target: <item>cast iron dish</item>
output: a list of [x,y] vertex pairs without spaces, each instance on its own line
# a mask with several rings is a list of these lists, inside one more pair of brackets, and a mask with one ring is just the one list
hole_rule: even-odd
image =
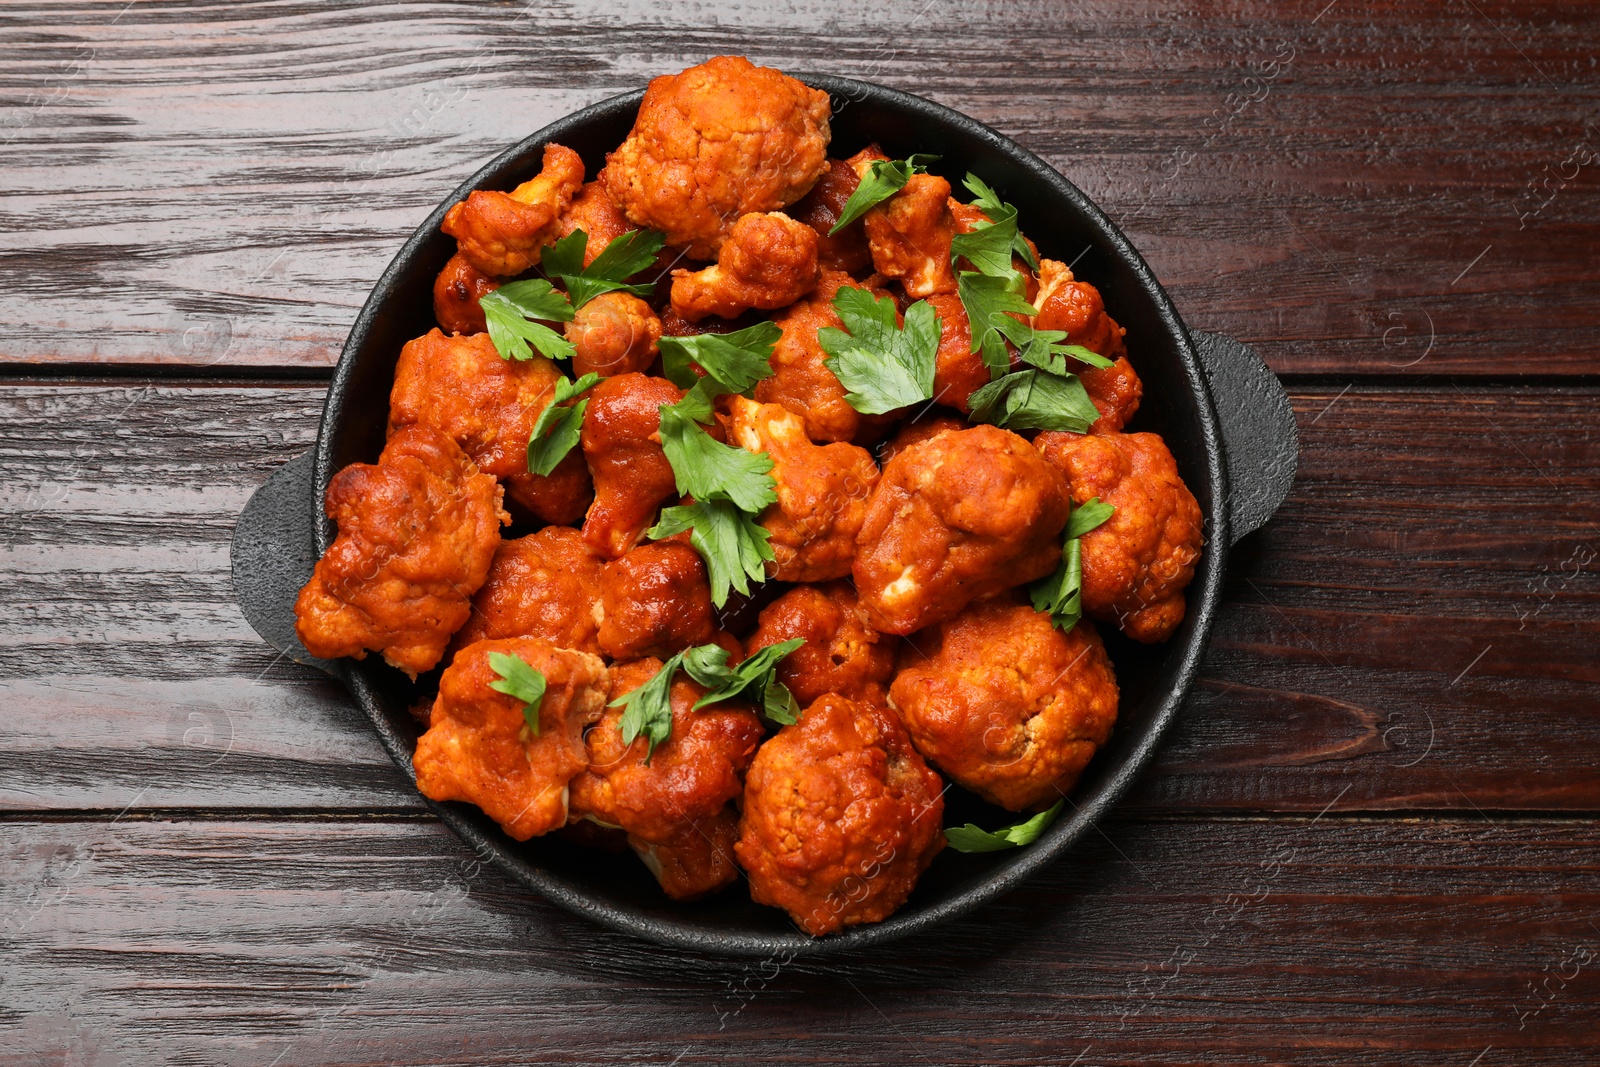
[[[1139,254],[1098,208],[1048,164],[986,126],[927,100],[876,85],[833,76],[798,76],[833,97],[833,155],[845,156],[875,140],[895,159],[918,151],[942,156],[934,171],[953,176],[972,170],[1013,202],[1041,254],[1070,263],[1077,275],[1095,284],[1120,323],[1146,388],[1144,403],[1128,429],[1157,431],[1165,438],[1206,518],[1206,546],[1189,592],[1189,611],[1175,636],[1163,645],[1136,645],[1107,628],[1106,641],[1123,692],[1117,725],[1073,792],[1068,811],[1028,848],[982,854],[940,853],[905,906],[887,920],[816,940],[796,931],[779,911],[730,892],[691,905],[669,901],[635,858],[582,850],[552,834],[519,845],[468,804],[428,804],[467,843],[522,884],[575,913],[664,945],[730,955],[814,955],[882,943],[963,914],[1017,886],[1035,871],[1059,857],[1101,817],[1147,763],[1196,675],[1216,613],[1230,545],[1269,519],[1293,481],[1297,447],[1295,423],[1281,384],[1250,349],[1225,337],[1189,332]],[[293,600],[336,531],[323,514],[323,492],[331,476],[350,462],[374,462],[384,443],[389,391],[401,345],[433,328],[431,285],[456,246],[439,228],[446,210],[476,188],[509,189],[538,170],[542,147],[553,140],[580,152],[592,174],[630,130],[643,90],[602,101],[540,130],[495,159],[447,197],[408,240],[378,282],[356,320],[327,393],[316,449],[281,467],[251,499],[239,521],[233,544],[234,589],[247,620],[272,646],[339,679],[372,722],[388,752],[408,777],[419,728],[407,709],[414,699],[413,683],[378,659],[331,662],[312,658],[294,637]],[[952,791],[945,824],[1004,825],[1015,817]]]

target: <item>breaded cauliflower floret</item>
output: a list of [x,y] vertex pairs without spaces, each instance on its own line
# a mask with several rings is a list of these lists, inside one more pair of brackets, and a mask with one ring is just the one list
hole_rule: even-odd
[[475,269],[459,251],[449,260],[436,279],[433,292],[435,318],[444,331],[454,334],[473,334],[483,332],[487,327],[484,313],[479,303],[481,297],[498,288],[499,283]]
[[487,333],[448,337],[436,330],[403,346],[396,368],[391,392],[389,426],[391,433],[406,425],[425,424],[452,436],[482,470],[502,480],[511,508],[544,522],[571,523],[583,515],[592,495],[590,478],[581,456],[569,454],[547,477],[528,471],[526,449],[533,427],[544,408],[553,401],[555,385],[562,374],[550,360],[538,355],[523,361],[501,359]]
[[654,522],[660,503],[676,492],[676,479],[660,442],[660,406],[681,401],[684,392],[667,379],[628,373],[605,379],[592,392],[584,418],[580,439],[583,457],[594,479],[595,497],[583,525],[584,536],[599,554],[614,559],[628,551]]
[[791,217],[813,228],[819,236],[818,262],[822,269],[844,271],[852,274],[866,271],[872,263],[863,225],[859,219],[847,225],[835,234],[830,233],[843,213],[845,206],[858,187],[860,180],[855,170],[846,160],[830,159],[817,183],[806,197],[796,203],[788,212]]
[[747,776],[743,820],[735,854],[748,874],[754,901],[784,908],[799,927],[814,937],[852,925],[881,921],[902,905],[942,845],[943,783],[916,752],[901,725],[887,709],[828,694],[806,708],[797,724],[787,726],[760,748]]
[[538,264],[543,247],[557,239],[556,223],[583,182],[584,170],[581,158],[573,150],[553,143],[545,146],[541,173],[508,193],[491,190],[476,190],[448,211],[440,229],[457,238],[459,252],[475,269],[490,277],[507,277],[519,274]]
[[1079,345],[1115,362],[1111,368],[1089,367],[1070,360],[1067,366],[1077,374],[1101,416],[1091,428],[1096,432],[1120,430],[1138,409],[1142,395],[1142,383],[1127,357],[1123,337],[1126,331],[1107,314],[1102,297],[1092,284],[1075,280],[1070,269],[1061,262],[1045,259],[1040,262],[1039,288],[1035,305],[1040,310],[1032,325],[1041,330],[1059,330],[1067,332],[1066,344]]
[[756,67],[743,57],[720,56],[678,74],[656,77],[648,86],[632,131],[617,150],[609,154],[602,178],[611,197],[633,224],[665,232],[669,245],[686,246],[692,259],[713,259],[736,220],[745,213],[778,211],[807,194],[826,166],[830,111],[828,95],[770,68]]
[[[569,781],[587,766],[583,730],[603,712],[609,685],[608,670],[597,656],[558,648],[536,637],[479,642],[463,648],[443,674],[427,732],[419,739],[413,760],[419,791],[435,801],[464,801],[477,805],[517,841],[558,829],[567,822]],[[490,653],[515,656],[545,677],[546,687],[537,714],[539,733],[531,731],[523,710],[525,701],[491,688],[501,677],[490,667]]]
[[1118,708],[1118,689],[1108,657],[1091,623],[1080,621],[1071,633],[1062,634],[1047,615],[1006,595],[977,603],[916,639],[917,648],[906,648],[900,655],[900,668],[889,695],[919,752],[960,785],[1013,812],[1044,808],[1067,793],[1110,732]]
[[1081,537],[1082,602],[1085,613],[1118,626],[1127,636],[1146,643],[1167,640],[1186,614],[1184,590],[1191,580],[1203,545],[1203,517],[1197,501],[1182,480],[1173,457],[1161,437],[1151,433],[1094,433],[1085,435],[1051,432],[1040,434],[1036,442],[1044,458],[1064,473],[1076,505],[1095,497],[1117,509],[1105,523]]
[[[914,299],[957,291],[957,279],[950,259],[955,223],[949,207],[951,189],[948,180],[933,174],[913,173],[905,185],[890,198],[867,211],[862,217],[874,268],[887,277],[900,280],[908,296]],[[850,158],[850,163],[862,179],[866,177],[873,162],[886,158],[874,145]]]
[[577,310],[573,320],[566,325],[565,336],[574,346],[573,371],[578,377],[591,372],[607,377],[643,372],[651,366],[659,352],[658,342],[662,331],[662,322],[643,300],[629,293],[611,292],[594,297]]
[[559,240],[580,229],[584,231],[587,239],[582,263],[587,268],[612,240],[635,228],[611,199],[602,180],[584,183],[572,198],[569,205],[556,222],[553,240]]
[[598,637],[603,653],[617,662],[648,656],[664,658],[691,647],[710,642],[716,636],[711,598],[705,565],[698,552],[681,540],[668,540],[639,546],[601,569],[602,617]]
[[550,525],[529,536],[503,541],[495,553],[487,579],[472,600],[472,616],[455,636],[452,647],[458,650],[479,640],[537,636],[557,646],[599,655],[597,634],[601,561],[576,529]]
[[691,322],[713,315],[729,320],[751,309],[770,310],[787,306],[815,288],[819,276],[817,232],[810,227],[778,212],[745,214],[734,224],[719,252],[717,264],[698,271],[676,270],[671,290],[673,312]]
[[312,656],[363,658],[368,650],[381,652],[386,662],[414,677],[438,664],[454,632],[468,620],[471,596],[483,583],[500,540],[499,527],[510,520],[501,507],[502,489],[490,475],[481,472],[453,439],[428,426],[411,426],[392,433],[376,465],[351,464],[332,477],[325,493],[326,514],[338,524],[338,536],[317,564],[295,605],[296,633]]
[[[743,790],[743,777],[765,733],[760,721],[747,702],[725,701],[697,711],[692,707],[707,691],[680,672],[671,684],[672,731],[648,758],[648,739],[641,735],[625,746],[620,730],[623,708],[610,706],[587,736],[589,768],[572,782],[571,816],[623,829],[631,846],[673,899],[686,899],[713,891],[738,877],[731,856],[738,818],[729,805]],[[615,700],[647,683],[661,669],[662,661],[649,657],[614,667],[610,698]]]
[[778,665],[777,676],[791,691],[802,707],[831,692],[867,703],[883,704],[894,667],[896,641],[882,637],[868,626],[866,616],[849,581],[839,580],[820,585],[797,585],[761,610],[756,629],[747,642],[749,652],[799,637],[807,643],[790,653]]
[[740,825],[740,815],[735,805],[729,804],[713,816],[693,821],[682,828],[670,841],[652,842],[639,838],[628,837],[628,844],[654,875],[665,893],[672,899],[682,901],[698,899],[737,881],[740,876],[734,853]]
[[853,569],[855,583],[874,630],[903,635],[956,615],[969,603],[1053,572],[1061,557],[1060,535],[1069,511],[1065,479],[1026,440],[1004,429],[983,425],[943,433],[899,452],[889,461],[869,502]]
[[855,553],[857,536],[865,514],[867,499],[878,480],[879,471],[867,449],[841,442],[820,446],[809,441],[801,417],[778,404],[759,404],[736,395],[730,398],[729,442],[754,453],[766,453],[772,460],[777,500],[760,514],[756,521],[768,531],[775,559],[767,565],[773,579],[791,582],[813,582],[848,576]]

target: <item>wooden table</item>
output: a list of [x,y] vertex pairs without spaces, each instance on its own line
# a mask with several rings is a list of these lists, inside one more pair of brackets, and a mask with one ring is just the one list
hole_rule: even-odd
[[[521,1063],[1586,1064],[1600,1061],[1600,161],[1600,8],[1533,0],[1155,2],[617,3],[7,2],[0,23],[0,293],[0,569],[0,1065]],[[570,110],[719,52],[880,81],[964,110],[1038,151],[1106,208],[1146,255],[1191,325],[1253,342],[1290,386],[1302,440],[1299,483],[1275,522],[1240,546],[1203,676],[1153,771],[1090,842],[1022,891],[934,934],[857,957],[775,967],[668,953],[574,920],[484,869],[423,807],[339,689],[263,646],[233,604],[227,553],[235,516],[267,472],[312,444],[326,380],[355,311],[393,251],[445,192],[506,144]]]

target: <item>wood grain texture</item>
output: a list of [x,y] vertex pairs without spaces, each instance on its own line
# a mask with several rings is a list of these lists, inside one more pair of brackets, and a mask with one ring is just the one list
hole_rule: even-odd
[[1100,0],[842,5],[800,0],[676,8],[621,0],[545,3],[169,3],[9,3],[0,33],[0,137],[6,141],[0,220],[11,237],[0,259],[0,363],[224,366],[319,371],[331,366],[359,304],[404,237],[451,188],[492,155],[553,118],[715,53],[743,52],[766,64],[867,78],[928,96],[992,124],[1057,165],[1129,231],[1192,325],[1254,341],[1279,372],[1544,375],[1599,372],[1600,268],[1590,253],[1600,237],[1600,96],[1592,61],[1600,40],[1600,8],[1545,0],[1186,4]]
[[596,929],[523,894],[431,820],[0,822],[0,937],[8,959],[0,989],[0,1065],[155,1063],[460,1065],[558,1063],[1093,1064],[1401,1064],[1590,1065],[1600,1056],[1600,843],[1592,824],[1327,818],[1110,822],[1067,860],[978,915],[867,954],[822,962],[728,961],[668,952]]
[[[1128,802],[1138,809],[1302,811],[1411,808],[1600,811],[1592,754],[1600,740],[1600,668],[1593,651],[1600,632],[1600,407],[1595,390],[1363,388],[1296,393],[1302,441],[1301,479],[1275,522],[1237,548],[1227,595],[1201,679],[1156,765]],[[0,389],[0,460],[11,475],[0,487],[0,694],[11,715],[0,737],[0,805],[20,810],[212,807],[416,810],[420,805],[337,687],[261,645],[234,606],[227,559],[233,521],[266,472],[313,443],[320,386],[16,384]]]

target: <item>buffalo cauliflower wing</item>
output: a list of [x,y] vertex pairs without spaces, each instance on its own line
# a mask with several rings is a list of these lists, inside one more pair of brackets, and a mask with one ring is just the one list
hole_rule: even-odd
[[[899,280],[910,298],[917,299],[940,293],[957,292],[957,278],[951,262],[951,244],[956,225],[949,206],[951,187],[946,179],[933,174],[913,173],[905,185],[890,198],[867,211],[862,217],[874,269],[886,277]],[[871,148],[850,159],[859,176],[865,177],[874,159],[884,158]]]
[[1118,689],[1109,659],[1091,623],[1080,621],[1070,633],[1062,633],[1046,614],[1006,596],[979,602],[915,639],[916,647],[904,649],[889,696],[919,752],[956,783],[1013,812],[1045,807],[1067,793],[1110,732],[1117,713]]
[[776,484],[777,500],[756,518],[768,532],[775,559],[767,565],[774,579],[793,582],[817,582],[849,575],[868,498],[880,475],[869,451],[843,442],[819,446],[809,441],[801,417],[778,404],[759,404],[736,395],[730,398],[729,441],[751,452],[767,454],[774,463],[771,474]]
[[476,190],[448,211],[440,229],[457,239],[459,253],[478,271],[493,278],[518,275],[539,263],[543,247],[557,239],[557,223],[583,182],[584,165],[576,152],[554,143],[544,146],[542,172],[509,193],[491,190]]
[[755,631],[747,640],[748,652],[801,637],[806,643],[788,654],[777,666],[777,679],[787,686],[802,707],[832,692],[864,703],[883,704],[895,664],[895,643],[872,630],[850,582],[841,580],[819,585],[797,585],[761,610]]
[[870,269],[872,262],[863,225],[859,219],[848,224],[836,234],[831,233],[842,215],[846,205],[861,181],[854,168],[845,160],[829,159],[817,183],[810,192],[787,212],[792,218],[813,228],[819,237],[818,262],[822,269],[857,273]]
[[628,844],[656,878],[665,893],[674,900],[687,901],[703,897],[736,881],[739,875],[734,853],[740,825],[740,815],[735,805],[729,804],[713,816],[688,822],[670,841],[653,842],[640,838],[628,838]]
[[744,814],[735,855],[748,874],[754,901],[783,908],[803,931],[817,937],[851,925],[881,921],[905,902],[920,875],[944,844],[942,781],[913,748],[903,728],[888,709],[829,694],[810,704],[795,725],[786,726],[759,749],[746,779]]
[[392,434],[376,465],[351,464],[331,478],[325,494],[325,510],[340,531],[317,565],[295,604],[296,633],[310,654],[321,658],[364,657],[367,650],[381,652],[386,662],[414,677],[437,664],[453,635],[468,619],[471,595],[483,584],[500,539],[499,527],[510,519],[501,508],[502,489],[490,475],[481,472],[452,439],[427,426],[413,426]]
[[751,309],[768,310],[785,307],[812,290],[819,277],[817,231],[778,212],[743,214],[730,230],[714,265],[697,271],[675,270],[670,297],[674,312],[686,321],[692,322],[713,315],[729,320]]
[[668,380],[629,372],[605,379],[591,392],[580,435],[582,454],[594,479],[595,497],[583,524],[583,534],[596,551],[608,558],[618,558],[633,546],[654,522],[660,503],[676,492],[676,478],[660,442],[660,406],[681,401],[684,392]]
[[487,327],[484,313],[479,303],[481,297],[498,288],[499,283],[476,269],[458,252],[447,263],[435,280],[433,295],[435,318],[444,330],[453,334],[472,334],[484,332]]
[[654,78],[647,88],[633,128],[619,149],[609,154],[602,178],[613,200],[634,224],[664,232],[670,245],[687,246],[690,257],[708,261],[715,256],[736,220],[747,213],[777,211],[806,195],[825,167],[830,115],[829,96],[773,69],[755,66],[742,57],[720,56],[677,74]]
[[668,657],[682,650],[712,641],[716,633],[706,568],[698,552],[679,539],[641,545],[603,567],[601,576],[602,614],[598,637],[604,655],[621,662],[645,656]]
[[611,292],[594,297],[576,311],[573,320],[566,325],[565,336],[573,345],[572,368],[576,376],[593,373],[608,377],[644,372],[653,364],[659,352],[658,342],[662,332],[662,322],[644,300],[629,293]]
[[1119,431],[1138,409],[1144,388],[1127,357],[1123,336],[1126,332],[1107,314],[1100,292],[1087,282],[1077,281],[1066,264],[1047,259],[1040,262],[1039,290],[1035,304],[1040,310],[1033,323],[1037,329],[1066,331],[1066,343],[1083,347],[1115,362],[1112,367],[1090,367],[1071,361],[1067,366],[1076,372],[1101,416],[1092,427],[1095,431]]
[[[705,894],[736,878],[726,808],[742,791],[743,777],[765,733],[757,714],[743,701],[725,701],[697,711],[692,707],[707,691],[680,672],[671,683],[672,734],[648,756],[648,739],[641,735],[624,745],[620,728],[623,708],[610,706],[587,736],[588,769],[572,782],[571,815],[626,831],[630,845],[648,865],[671,897],[682,899]],[[649,681],[662,667],[661,660],[646,658],[613,667],[610,699],[615,700]],[[722,833],[721,849],[715,847],[717,830]]]
[[855,583],[874,630],[903,635],[958,614],[968,603],[1053,572],[1061,557],[1060,534],[1070,511],[1065,480],[1026,440],[1006,430],[982,425],[943,433],[900,451],[889,461],[868,503],[853,569]]
[[[465,801],[476,805],[519,842],[562,827],[568,819],[569,781],[587,767],[583,730],[603,713],[609,685],[608,670],[597,656],[556,647],[538,638],[481,641],[463,648],[442,675],[428,730],[419,739],[413,759],[418,789],[435,801]],[[490,667],[491,652],[517,657],[545,678],[546,687],[537,712],[538,732],[531,730],[524,712],[524,701],[491,688],[501,677]]]
[[539,415],[554,398],[554,387],[562,374],[550,360],[538,355],[523,361],[502,360],[486,333],[448,337],[437,329],[406,344],[401,350],[391,391],[389,425],[391,434],[405,425],[427,425],[452,437],[483,471],[501,480],[513,511],[520,510],[543,522],[571,523],[583,515],[591,496],[590,478],[581,457],[571,453],[546,477],[527,470],[527,443]]
[[472,616],[455,636],[452,647],[459,649],[480,640],[530,636],[543,639],[558,647],[599,655],[598,626],[601,563],[577,529],[552,525],[526,537],[503,541],[495,553],[487,578],[472,600]]
[[1053,432],[1040,434],[1036,442],[1043,456],[1064,473],[1076,505],[1097,497],[1116,509],[1107,521],[1081,538],[1083,612],[1118,626],[1130,638],[1149,643],[1167,640],[1186,614],[1184,590],[1191,580],[1203,543],[1203,519],[1198,503],[1178,473],[1176,462],[1159,434],[1094,433],[1085,435]]

